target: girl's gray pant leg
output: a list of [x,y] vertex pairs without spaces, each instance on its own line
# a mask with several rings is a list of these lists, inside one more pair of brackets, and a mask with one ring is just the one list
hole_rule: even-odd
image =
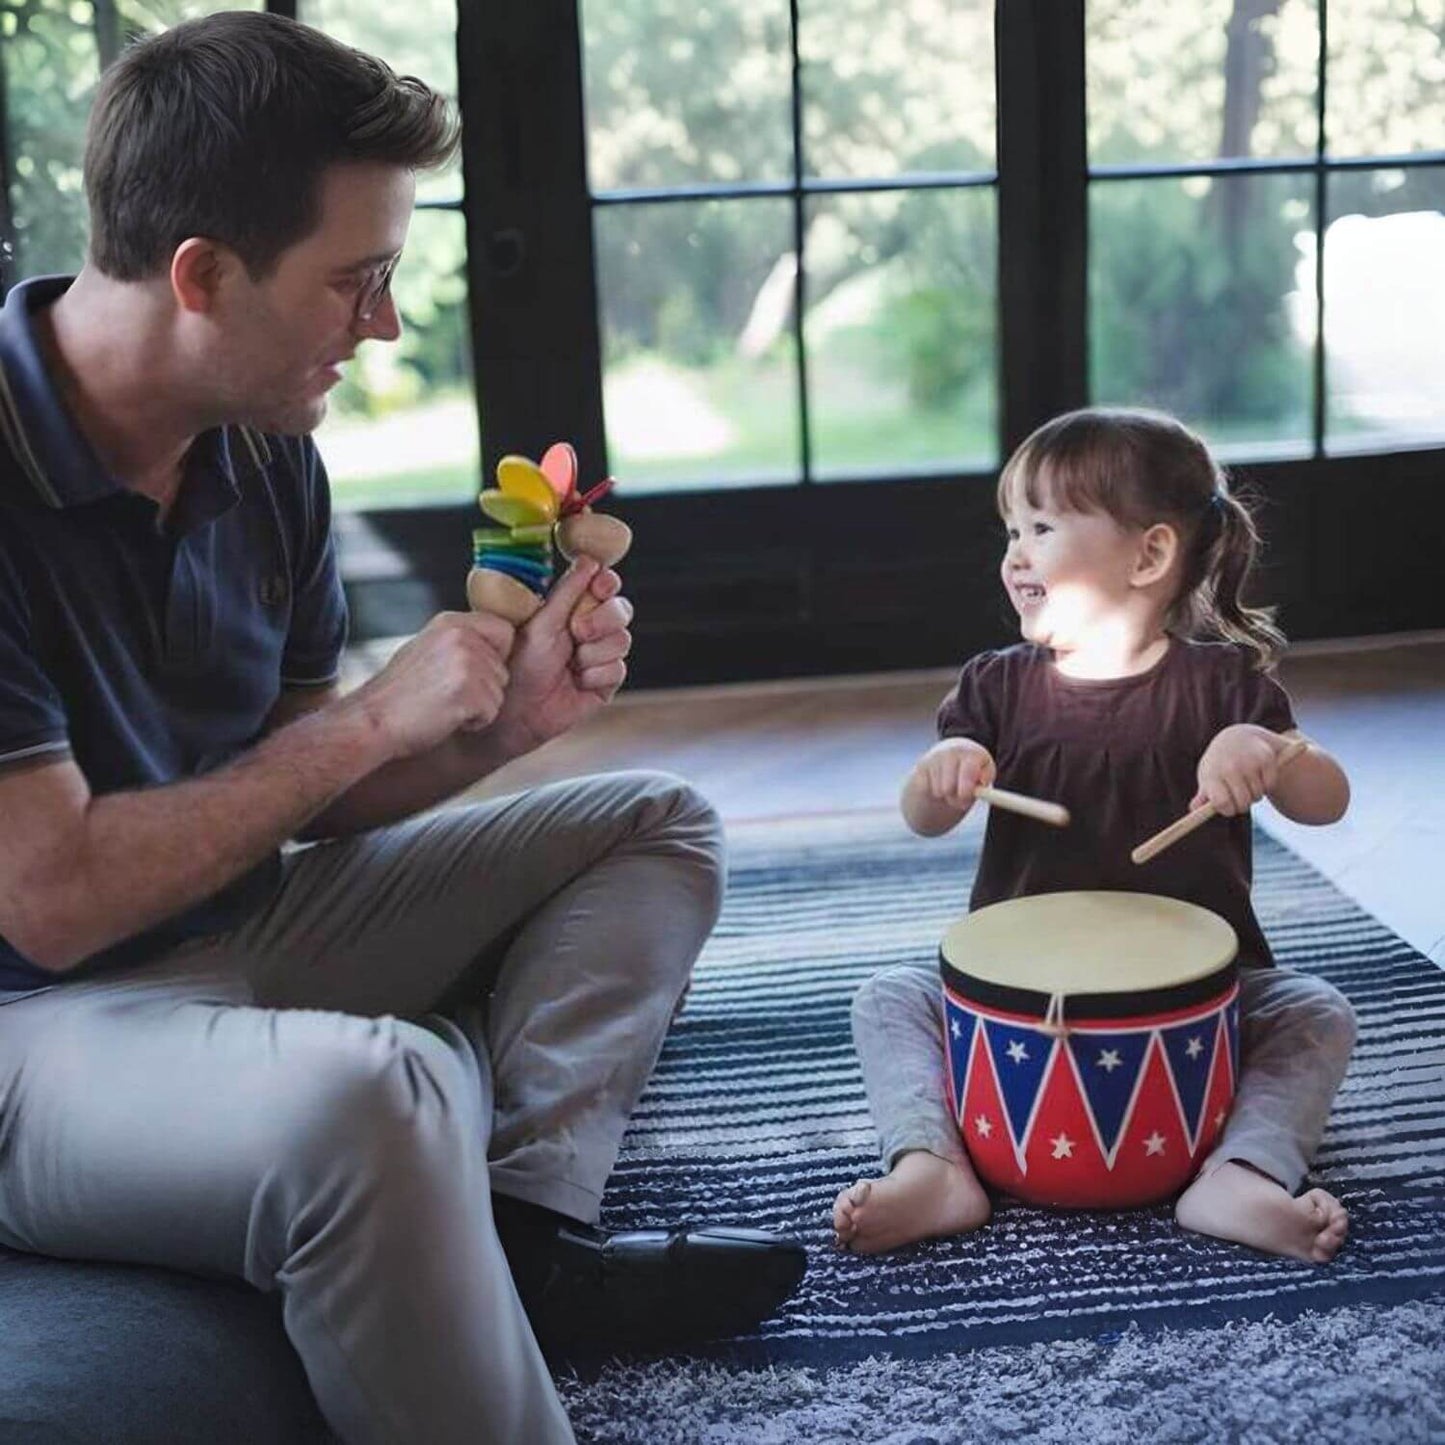
[[867,979],[852,1004],[852,1030],[871,1113],[879,1135],[882,1160],[887,1171],[905,1151],[922,1149],[955,1163],[968,1162],[948,1101],[948,1067],[944,1041],[944,1015],[941,984],[935,966],[905,965],[889,968]]
[[1339,990],[1321,978],[1290,969],[1274,967],[1241,969],[1240,1020],[1241,1073],[1232,1110],[1219,1145],[1200,1169],[1203,1175],[1231,1160],[1246,1162],[1279,1182],[1293,1195],[1300,1187],[1327,1124],[1332,1102],[1345,1074],[1356,1037],[1355,1011]]

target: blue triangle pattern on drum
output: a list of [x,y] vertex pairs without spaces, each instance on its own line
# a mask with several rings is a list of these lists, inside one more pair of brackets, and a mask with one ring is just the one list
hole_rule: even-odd
[[1186,1133],[1192,1151],[1197,1142],[1218,1034],[1217,1014],[1159,1030],[1183,1114]]
[[1054,1041],[1050,1035],[1026,1026],[982,1019],[983,1025],[1003,1100],[1014,1145],[1022,1161],[1029,1127]]
[[1090,1031],[1070,1033],[1067,1040],[1103,1152],[1112,1168],[1114,1150],[1124,1125],[1151,1037],[1149,1029],[1139,1029],[1115,1033]]
[[945,995],[946,1026],[949,1032],[948,1048],[954,1099],[957,1110],[961,1110],[965,1096],[968,1066],[972,1055],[973,1036],[976,1023],[976,1015],[960,1008]]

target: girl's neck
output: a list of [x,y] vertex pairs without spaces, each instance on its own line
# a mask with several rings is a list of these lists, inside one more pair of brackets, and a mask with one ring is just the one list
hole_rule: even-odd
[[1061,675],[1080,680],[1111,680],[1142,674],[1157,665],[1169,650],[1171,639],[1161,626],[1143,634],[1102,637],[1066,651],[1054,649],[1054,663]]

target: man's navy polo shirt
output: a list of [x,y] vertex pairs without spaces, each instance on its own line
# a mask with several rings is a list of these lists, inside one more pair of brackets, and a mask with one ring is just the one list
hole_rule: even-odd
[[[0,771],[72,757],[95,795],[178,782],[215,768],[256,742],[282,688],[324,685],[336,677],[347,620],[331,536],[328,485],[311,440],[273,437],[232,425],[203,435],[191,449],[181,490],[163,527],[154,501],[124,487],[106,472],[49,378],[30,315],[65,291],[69,278],[45,278],[16,285],[0,311]],[[87,960],[85,968],[135,963],[187,938],[231,929],[272,894],[280,874],[279,853],[201,905]],[[0,990],[27,989],[56,981],[0,938]]]

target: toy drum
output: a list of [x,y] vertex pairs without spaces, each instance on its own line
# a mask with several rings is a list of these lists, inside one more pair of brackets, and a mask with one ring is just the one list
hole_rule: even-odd
[[1238,1064],[1237,940],[1231,925],[1203,908],[1169,898],[1125,892],[1064,892],[1017,899],[982,908],[950,927],[941,946],[950,1100],[968,1154],[983,1181],[1033,1204],[1063,1208],[1136,1207],[1164,1199],[1182,1189],[1216,1143],[1233,1100]]

